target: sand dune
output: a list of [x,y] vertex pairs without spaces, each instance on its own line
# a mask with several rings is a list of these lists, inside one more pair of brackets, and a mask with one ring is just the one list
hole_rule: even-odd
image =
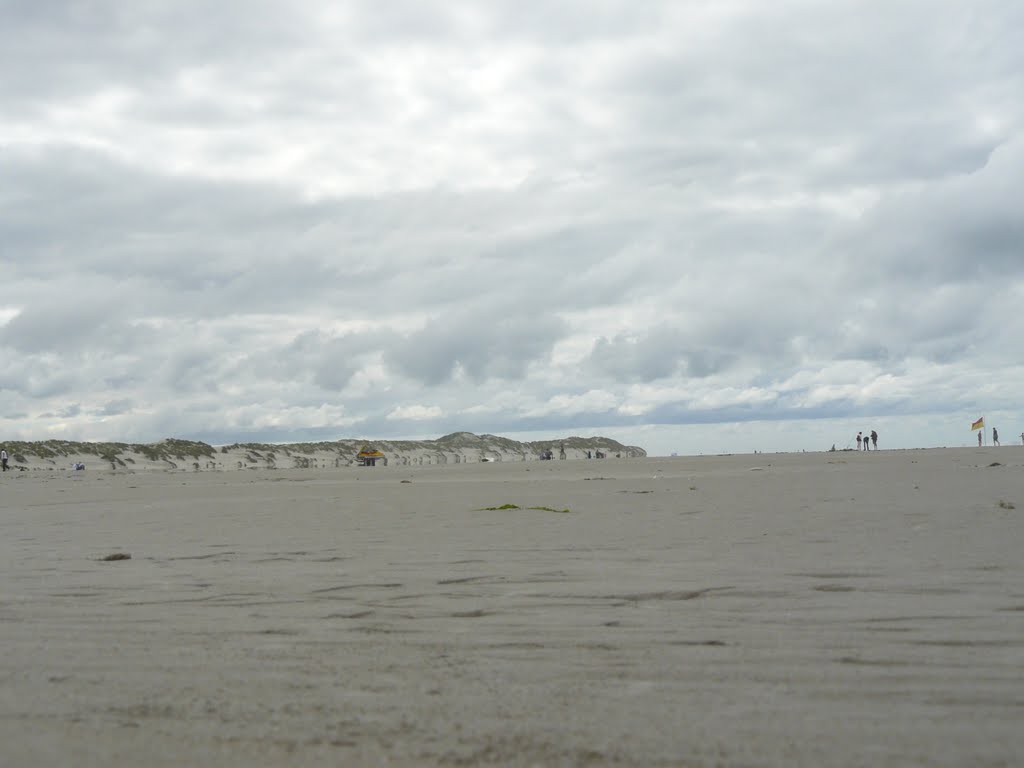
[[521,442],[498,436],[456,432],[433,440],[385,440],[347,439],[327,442],[282,444],[242,443],[214,446],[201,442],[171,438],[150,444],[76,442],[59,440],[5,443],[15,471],[65,471],[79,464],[87,470],[138,471],[217,471],[275,469],[344,469],[359,466],[358,455],[365,446],[375,448],[383,455],[377,464],[393,466],[424,466],[468,463],[537,461],[546,454],[557,461],[596,457],[599,452],[610,458],[637,458],[647,456],[642,448],[624,445],[607,437],[566,437],[552,440]]
[[0,765],[388,765],[999,766],[1024,764],[1024,564],[1024,448],[1004,448],[397,467],[336,471],[6,473],[0,479]]

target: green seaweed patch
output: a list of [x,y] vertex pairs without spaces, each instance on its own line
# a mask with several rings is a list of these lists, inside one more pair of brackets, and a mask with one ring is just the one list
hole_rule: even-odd
[[524,509],[538,511],[544,511],[558,513],[570,513],[570,508],[558,509],[546,506],[535,506],[523,508],[515,504],[507,503],[502,505],[482,508],[476,511],[491,511],[514,510]]
[[998,507],[1002,509],[1010,510],[1015,509],[1015,505],[1011,502],[1006,501],[1001,499],[998,503]]

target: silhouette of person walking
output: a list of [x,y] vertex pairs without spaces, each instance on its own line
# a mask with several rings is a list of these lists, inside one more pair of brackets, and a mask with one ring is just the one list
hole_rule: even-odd
[[993,427],[992,433],[993,445],[997,446],[1000,444],[997,429]]
[[872,444],[872,448],[877,451],[877,446],[878,436],[876,431],[872,429],[870,436]]
[[978,446],[981,447],[982,445],[982,434],[983,434],[981,430],[979,430],[978,435]]

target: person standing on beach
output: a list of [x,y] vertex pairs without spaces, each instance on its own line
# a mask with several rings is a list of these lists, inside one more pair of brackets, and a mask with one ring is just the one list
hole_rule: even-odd
[[2,471],[8,471],[8,454],[5,448],[0,450],[0,465],[2,465]]
[[982,447],[982,439],[983,431],[979,431],[978,434],[978,447]]
[[872,429],[870,436],[872,444],[872,448],[877,451],[877,444],[878,436],[876,431]]
[[998,446],[999,444],[999,439],[997,429],[993,427],[992,433],[993,445]]
[[862,450],[862,433],[858,432],[856,439],[857,443],[857,450],[860,451]]

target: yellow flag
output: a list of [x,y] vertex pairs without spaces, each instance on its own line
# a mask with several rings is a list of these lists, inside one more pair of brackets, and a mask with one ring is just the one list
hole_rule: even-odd
[[984,417],[981,417],[976,421],[972,423],[971,429],[972,431],[984,428]]

